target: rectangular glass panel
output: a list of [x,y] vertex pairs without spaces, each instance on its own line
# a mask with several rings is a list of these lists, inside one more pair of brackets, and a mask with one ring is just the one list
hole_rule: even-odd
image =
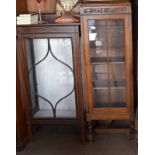
[[97,108],[108,107],[110,106],[109,101],[109,89],[105,88],[106,89],[94,88],[93,91],[94,102],[94,106]]
[[125,79],[125,64],[123,63],[109,63],[109,80],[112,81],[124,81]]
[[45,39],[27,39],[25,40],[27,52],[28,68],[28,74],[30,86],[32,110],[33,114],[33,118],[75,118],[76,116],[75,94],[74,85],[73,67],[72,50],[72,43],[71,38],[49,38]]
[[125,88],[121,88],[117,87],[119,88],[111,88],[110,90],[110,94],[111,96],[110,95],[111,106],[114,107],[126,107],[126,89]]
[[94,107],[98,108],[103,107],[111,107],[115,108],[120,107],[125,107],[127,106],[126,101],[126,87],[125,64],[125,39],[124,24],[124,20],[122,19],[89,19],[88,22],[89,43],[90,59],[91,65],[91,69],[92,85],[93,89]]
[[104,80],[104,81],[108,80],[108,66],[105,62],[104,64],[92,64],[91,68],[92,72],[92,77],[93,81],[96,80],[100,80],[100,81]]

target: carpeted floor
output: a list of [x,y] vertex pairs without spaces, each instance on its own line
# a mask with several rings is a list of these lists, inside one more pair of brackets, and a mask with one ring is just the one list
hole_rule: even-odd
[[94,142],[91,144],[82,145],[80,142],[78,130],[77,132],[74,126],[74,128],[66,127],[64,128],[60,126],[58,127],[49,126],[45,126],[43,127],[42,127],[34,134],[32,143],[27,145],[23,152],[18,152],[17,155],[137,155],[137,145],[130,142],[130,137],[129,135],[124,133],[120,134],[100,134],[96,135]]

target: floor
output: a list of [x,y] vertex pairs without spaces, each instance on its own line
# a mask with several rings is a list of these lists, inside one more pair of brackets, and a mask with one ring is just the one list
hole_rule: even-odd
[[51,126],[45,126],[43,127],[42,127],[34,134],[32,143],[27,145],[23,152],[18,152],[17,155],[137,155],[137,145],[130,142],[130,137],[127,133],[123,133],[103,134],[97,134],[93,143],[91,144],[82,145],[80,142],[79,135],[77,128],[63,127],[57,126],[59,127]]

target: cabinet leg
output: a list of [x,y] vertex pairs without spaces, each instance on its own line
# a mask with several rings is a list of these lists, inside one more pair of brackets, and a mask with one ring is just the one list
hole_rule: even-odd
[[131,120],[130,123],[130,130],[131,142],[133,142],[134,144],[135,140],[135,124],[133,120]]
[[32,143],[32,127],[30,123],[28,123],[28,139],[29,143]]
[[84,144],[86,143],[85,136],[85,125],[83,121],[81,124],[81,143]]
[[93,139],[92,126],[92,122],[90,121],[88,121],[88,139],[89,143],[92,143]]

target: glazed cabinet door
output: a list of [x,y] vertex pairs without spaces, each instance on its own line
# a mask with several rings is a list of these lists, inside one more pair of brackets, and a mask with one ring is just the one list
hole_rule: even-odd
[[84,145],[85,141],[84,116],[83,111],[82,84],[82,80],[80,63],[79,30],[79,23],[68,25],[59,24],[61,25],[52,24],[50,25],[25,25],[17,27],[17,57],[18,67],[20,74],[20,79],[22,99],[26,114],[28,129],[28,138],[31,143],[32,140],[32,130],[35,125],[51,124],[68,125],[79,125],[81,132],[81,141]]
[[[80,58],[78,48],[79,50],[79,42],[78,33],[61,33],[53,32],[57,29],[55,28],[48,29],[44,28],[43,30],[54,31],[50,34],[37,32],[37,34],[33,34],[25,33],[23,36],[21,46],[22,44],[23,50],[21,51],[21,57],[20,61],[24,61],[23,65],[26,71],[25,74],[26,78],[25,83],[27,87],[27,94],[29,94],[28,98],[29,101],[26,103],[28,108],[29,114],[31,120],[44,119],[50,119],[54,120],[65,119],[71,120],[70,119],[78,120],[77,119],[81,118],[82,99],[81,92],[81,82],[80,67],[78,66]],[[65,28],[59,28],[59,30],[65,31]],[[32,31],[29,27],[26,32]],[[37,31],[37,27],[32,29]]]
[[85,77],[87,93],[87,106],[89,112],[101,112],[105,111],[117,112],[121,110],[121,112],[127,112],[131,109],[132,97],[131,90],[132,82],[131,59],[132,61],[131,48],[131,38],[130,34],[131,29],[130,24],[130,19],[128,15],[122,15],[100,15],[84,16],[82,20],[84,24],[84,58],[86,68],[85,69]]
[[34,38],[36,39],[27,38],[25,41],[26,50],[27,54],[28,70],[28,75],[30,88],[31,100],[31,107],[33,118],[76,118],[77,114],[76,115],[75,92],[74,74],[73,72],[74,68],[73,65],[72,42],[72,38]]

